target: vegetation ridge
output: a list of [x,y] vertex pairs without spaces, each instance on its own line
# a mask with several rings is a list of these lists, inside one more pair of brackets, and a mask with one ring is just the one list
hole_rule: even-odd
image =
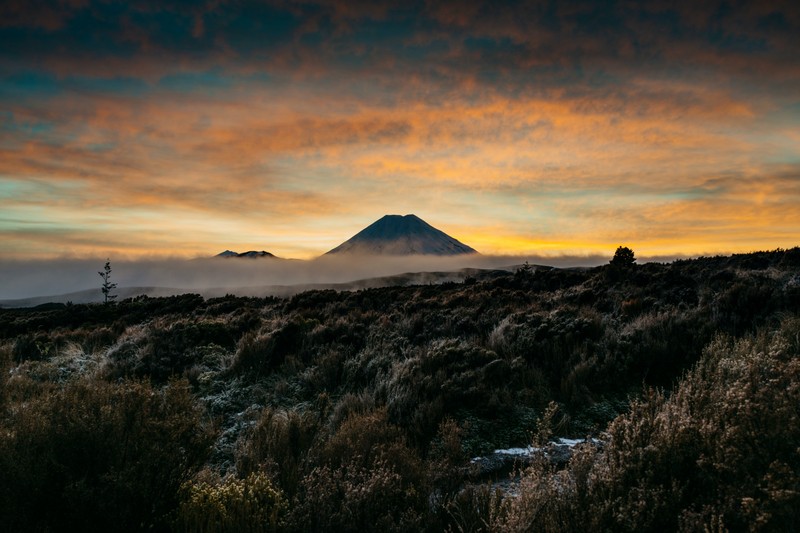
[[[315,289],[287,298],[203,298],[198,295],[128,299],[106,305],[47,305],[36,308],[0,310],[0,517],[8,530],[161,531],[527,531],[798,530],[800,512],[800,249],[636,265],[632,253],[601,267],[576,270],[521,267],[516,273],[493,272],[443,284],[377,288],[348,292]],[[552,437],[597,437],[577,446],[565,464],[537,461],[518,472],[514,494],[475,478],[470,458],[501,448],[542,444]]]

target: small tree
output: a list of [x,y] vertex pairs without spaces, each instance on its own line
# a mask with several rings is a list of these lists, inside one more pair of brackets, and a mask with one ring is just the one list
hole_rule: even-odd
[[103,280],[101,287],[101,290],[104,296],[104,303],[107,304],[117,298],[117,294],[112,294],[112,292],[117,286],[117,284],[110,281],[110,275],[112,270],[110,266],[110,260],[107,259],[103,271],[97,272]]
[[517,269],[514,274],[515,279],[518,283],[525,284],[529,283],[531,279],[532,281],[534,271],[533,267],[526,260],[525,263],[518,268]]
[[629,268],[634,265],[636,260],[634,254],[633,250],[627,247],[619,246],[616,251],[613,258],[610,262],[610,264],[616,267],[625,268]]
[[533,269],[526,259],[525,263],[516,270],[515,273],[518,277],[526,278],[532,276]]

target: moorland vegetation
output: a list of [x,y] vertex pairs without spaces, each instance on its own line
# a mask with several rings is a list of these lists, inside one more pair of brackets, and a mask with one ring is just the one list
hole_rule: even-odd
[[[515,273],[493,270],[457,283],[372,289],[352,292],[308,291],[287,299],[226,297],[205,300],[198,295],[130,299],[107,305],[56,305],[0,310],[0,523],[9,531],[746,531],[798,531],[800,517],[800,248],[636,266],[632,253],[601,267],[583,269],[521,268]],[[593,438],[577,446],[566,463],[556,464],[541,455],[517,471],[513,488],[477,476],[470,459],[504,447],[543,444],[552,436]]]

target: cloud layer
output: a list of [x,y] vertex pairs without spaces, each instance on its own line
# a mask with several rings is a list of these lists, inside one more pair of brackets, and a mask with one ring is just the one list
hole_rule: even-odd
[[796,56],[800,11],[795,2],[704,2],[700,4],[605,2],[430,2],[118,2],[107,0],[5,2],[0,9],[0,231],[7,256],[25,258],[96,254],[121,257],[209,255],[225,249],[266,249],[282,257],[312,257],[332,248],[385,213],[413,213],[479,250],[488,253],[572,254],[605,253],[622,242],[647,255],[729,252],[798,245],[800,226],[800,63]]
[[[608,258],[594,256],[572,257],[530,257],[474,255],[470,256],[410,256],[380,257],[349,255],[326,256],[312,261],[269,259],[224,258],[184,259],[151,259],[111,262],[111,281],[119,286],[114,292],[125,298],[141,294],[178,294],[192,292],[218,296],[230,293],[248,296],[283,295],[295,293],[301,289],[320,285],[327,286],[412,273],[447,273],[452,275],[441,277],[431,276],[430,281],[438,283],[449,279],[461,281],[466,275],[461,269],[514,270],[524,262],[562,266],[592,266],[607,262]],[[0,286],[0,305],[21,305],[11,300],[68,295],[54,300],[78,302],[82,299],[101,301],[99,272],[105,263],[102,258],[49,260],[0,260],[0,278],[14,280],[13,284]],[[424,276],[414,278],[415,285],[429,283]],[[86,291],[90,292],[71,299],[72,294]]]

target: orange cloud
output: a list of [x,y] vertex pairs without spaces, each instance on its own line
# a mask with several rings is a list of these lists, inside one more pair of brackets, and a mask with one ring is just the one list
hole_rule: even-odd
[[[481,251],[511,253],[550,250],[566,253],[594,253],[623,239],[657,253],[739,250],[738,246],[790,246],[800,224],[790,207],[800,196],[788,169],[776,171],[772,156],[785,147],[763,139],[772,124],[764,118],[779,106],[768,97],[748,98],[724,85],[717,87],[693,78],[673,80],[646,74],[628,79],[625,85],[593,92],[585,87],[549,87],[517,95],[465,75],[446,98],[429,98],[424,79],[386,97],[380,90],[394,79],[381,72],[351,80],[322,79],[321,85],[277,77],[267,82],[239,79],[221,92],[175,91],[149,84],[141,95],[72,90],[41,100],[23,99],[9,108],[16,124],[48,124],[42,132],[15,126],[0,131],[0,182],[23,182],[33,187],[24,195],[10,193],[2,199],[29,220],[44,213],[71,234],[67,239],[41,239],[42,247],[77,250],[92,243],[136,255],[150,249],[190,256],[228,247],[267,248],[280,255],[309,257],[331,248],[383,213],[429,212],[453,223],[463,240]],[[21,253],[34,253],[22,242],[32,234],[21,223],[0,220],[0,229]],[[106,229],[81,237],[94,222]],[[792,124],[780,130],[797,136]],[[350,90],[363,83],[362,94]]]

